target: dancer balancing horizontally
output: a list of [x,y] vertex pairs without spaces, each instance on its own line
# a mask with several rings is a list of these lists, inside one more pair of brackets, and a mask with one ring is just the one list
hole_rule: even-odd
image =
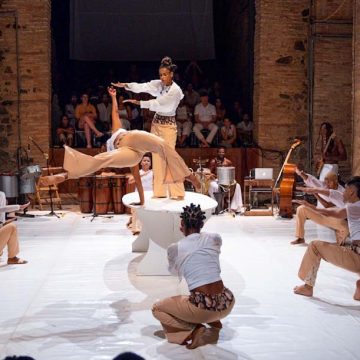
[[[148,93],[157,98],[151,100],[141,101],[131,99],[124,101],[132,103],[141,107],[155,112],[151,127],[151,133],[157,135],[163,139],[171,148],[175,149],[177,137],[176,110],[181,100],[184,96],[182,90],[173,80],[174,72],[177,67],[172,61],[170,57],[164,57],[161,61],[159,68],[159,74],[160,80],[155,80],[145,83],[121,83],[123,82],[111,83],[117,87],[121,87],[135,93]],[[180,200],[184,198],[185,194],[184,186],[182,182],[176,182],[165,186],[163,180],[166,165],[162,156],[154,152],[153,157],[154,187],[154,197],[167,197],[167,186],[169,193],[169,197]]]
[[168,251],[169,270],[174,274],[185,278],[190,292],[190,296],[175,296],[164,299],[155,303],[152,308],[153,315],[162,325],[166,337],[169,342],[184,345],[191,349],[204,345],[217,343],[222,325],[221,320],[231,313],[235,300],[231,291],[225,287],[220,276],[221,271],[219,258],[222,240],[219,234],[213,233],[200,232],[204,224],[205,214],[198,205],[185,206],[181,218],[181,230],[185,237],[178,242],[169,246]]
[[116,96],[116,90],[113,88],[107,88],[112,100],[113,133],[111,137],[107,142],[107,152],[92,156],[87,155],[65,146],[64,162],[63,167],[67,172],[41,178],[43,185],[63,182],[66,178],[73,179],[83,177],[93,173],[100,169],[108,167],[121,168],[130,167],[135,179],[135,183],[139,193],[140,199],[140,203],[144,204],[144,196],[139,171],[138,165],[145,153],[150,152],[158,154],[163,160],[165,164],[165,172],[162,179],[163,184],[174,184],[183,183],[184,180],[188,180],[199,190],[200,184],[198,180],[195,176],[189,169],[179,154],[162,139],[156,135],[143,131],[136,130],[128,131],[121,127],[121,121],[119,117]]

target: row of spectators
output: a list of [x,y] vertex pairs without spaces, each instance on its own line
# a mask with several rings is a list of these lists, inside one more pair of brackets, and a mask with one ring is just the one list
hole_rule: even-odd
[[[226,106],[223,100],[226,96],[219,82],[215,81],[211,86],[207,86],[207,80],[200,84],[197,76],[190,76],[198,85],[196,90],[191,82],[185,86],[177,73],[175,80],[178,84],[183,85],[184,97],[178,107],[176,115],[178,130],[177,147],[208,147],[221,145],[226,147],[251,146],[252,142],[253,123],[248,114],[244,113],[240,101],[236,100]],[[100,146],[107,138],[111,129],[111,103],[105,87],[99,86],[96,92],[89,90],[81,94],[80,99],[74,93],[64,108],[60,123],[56,130],[55,144],[60,146],[65,143],[70,146],[87,147]],[[154,114],[147,109],[142,109],[129,103],[124,103],[124,99],[131,98],[138,100],[147,100],[152,97],[148,94],[135,94],[120,90],[118,96],[119,114],[125,129],[138,129],[149,131]],[[196,74],[196,62],[191,62],[192,66]],[[130,79],[135,80],[137,75],[133,73]]]

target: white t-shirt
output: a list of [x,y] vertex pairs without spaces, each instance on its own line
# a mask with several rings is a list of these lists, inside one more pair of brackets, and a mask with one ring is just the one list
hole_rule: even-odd
[[360,240],[360,201],[358,201],[354,203],[347,203],[346,206],[347,217],[350,235],[350,240],[352,241],[356,240]]
[[168,253],[169,271],[173,274],[185,278],[190,291],[200,286],[221,280],[220,274],[221,272],[219,258],[222,240],[219,234],[202,232],[191,234],[182,239],[178,242],[169,246],[167,251]]
[[151,111],[153,111],[162,116],[175,116],[177,108],[181,100],[184,96],[182,91],[180,87],[174,82],[169,86],[164,86],[161,80],[153,80],[146,83],[138,84],[140,83],[127,83],[126,89],[131,91],[135,93],[139,93],[143,92],[148,93],[157,98],[155,99],[145,101],[141,100],[140,105],[141,108],[147,108]]
[[97,105],[97,107],[99,114],[99,120],[102,122],[110,123],[111,121],[111,117],[112,105],[110,104],[109,103],[106,107],[104,103],[101,103]]
[[0,191],[0,226],[1,228],[1,224],[5,222],[5,214],[10,212],[17,211],[21,208],[20,207],[19,205],[6,205],[6,196],[4,192]]
[[247,124],[246,125],[244,121],[242,121],[238,123],[237,126],[238,129],[244,131],[252,131],[253,129],[253,122],[251,121],[247,122],[249,123]]
[[202,103],[198,103],[200,104],[197,104],[194,111],[194,115],[198,115],[201,122],[208,122],[213,121],[213,116],[216,116],[216,110],[215,106],[209,103],[205,107]]
[[141,177],[141,181],[143,186],[143,190],[146,191],[152,191],[153,189],[153,171],[151,170],[145,173],[146,172],[142,169],[140,169],[139,172]]

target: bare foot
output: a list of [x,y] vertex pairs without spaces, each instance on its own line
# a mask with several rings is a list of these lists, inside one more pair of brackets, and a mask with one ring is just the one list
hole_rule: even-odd
[[94,136],[99,137],[101,137],[105,135],[103,134],[105,133],[99,132]]
[[8,258],[7,264],[8,263],[10,265],[26,264],[27,262],[28,261],[19,258],[15,256],[16,257]]
[[184,200],[185,196],[178,196],[176,197],[171,197],[172,200],[176,200],[179,201]]
[[293,290],[295,294],[304,295],[302,296],[312,297],[313,295],[313,287],[306,284],[298,286],[296,286]]
[[299,238],[295,239],[296,240],[290,242],[290,244],[294,245],[301,244],[305,243],[305,242],[304,238]]
[[356,285],[356,290],[353,297],[354,299],[355,300],[360,301],[360,280],[357,280]]

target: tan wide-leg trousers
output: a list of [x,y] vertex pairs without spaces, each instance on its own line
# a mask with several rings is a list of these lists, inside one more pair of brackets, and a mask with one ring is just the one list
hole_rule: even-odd
[[220,320],[227,316],[231,311],[235,302],[235,298],[229,307],[223,311],[214,311],[204,310],[197,307],[189,302],[189,297],[179,295],[162,300],[154,304],[152,308],[152,312],[155,318],[159,320],[161,323],[168,341],[171,343],[182,344],[185,340],[194,330],[197,324],[210,324]]
[[[179,196],[185,196],[185,191],[183,182],[177,182],[166,186],[163,181],[165,170],[166,172],[166,163],[163,158],[156,153],[153,153],[152,160],[152,165],[154,177],[153,184],[153,192],[155,197],[167,197],[167,188],[169,192],[169,197],[173,198],[177,198]],[[177,129],[176,125],[166,125],[156,124],[152,123],[151,129],[151,133],[156,135],[163,139],[166,143],[169,146],[173,149],[175,149],[176,142],[177,138]]]
[[65,147],[64,163],[63,167],[68,173],[68,178],[77,178],[92,174],[101,168],[112,167],[118,168],[131,167],[139,164],[143,156],[147,152],[157,153],[165,161],[165,170],[164,177],[160,180],[164,183],[170,183],[183,182],[185,177],[189,176],[191,172],[183,160],[176,151],[166,144],[164,140],[154,135],[144,131],[133,130],[125,134],[121,139],[117,149],[109,152],[101,153],[93,157],[82,153],[66,146]]
[[16,256],[19,252],[19,244],[17,234],[17,229],[15,224],[10,223],[0,228],[0,255],[2,255],[4,249],[7,244],[8,250],[8,258],[12,258]]
[[315,285],[317,273],[319,268],[321,259],[344,269],[360,274],[360,255],[356,253],[348,246],[340,246],[339,245],[317,240],[310,243],[304,256],[299,271],[299,277],[308,285],[313,286]]
[[304,228],[306,220],[309,219],[320,225],[333,229],[336,233],[336,240],[339,245],[343,243],[349,235],[349,231],[348,224],[347,220],[341,219],[337,219],[333,217],[323,215],[318,213],[317,211],[303,205],[302,205],[297,208],[296,215],[296,232],[295,236],[298,238],[304,238],[305,231]]

